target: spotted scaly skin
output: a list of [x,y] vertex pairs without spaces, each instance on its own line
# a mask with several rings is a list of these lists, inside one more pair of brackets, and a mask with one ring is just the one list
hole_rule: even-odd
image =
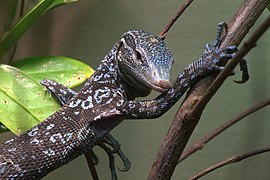
[[[109,166],[111,173],[111,179],[113,180],[117,180],[117,176],[115,164],[115,155],[116,155],[121,159],[124,166],[123,168],[118,168],[119,171],[125,172],[129,170],[131,166],[131,164],[128,158],[123,152],[120,147],[121,146],[119,142],[109,133],[103,138],[103,140],[96,146],[98,146],[104,150],[107,154],[109,159]],[[76,93],[76,92],[61,84],[52,80],[46,79],[41,81],[41,84],[48,89],[53,96],[57,99],[62,106],[68,102]],[[95,154],[93,150],[90,150],[88,154],[86,155],[87,161],[88,162],[89,160],[93,162],[95,164],[93,165],[98,165],[99,159],[98,161],[98,156]]]
[[[231,59],[237,50],[236,46],[230,46],[221,50],[216,46],[207,45],[205,51],[199,59],[188,66],[176,79],[172,85],[169,81],[170,74],[173,58],[165,44],[160,38],[141,30],[137,31],[134,30],[126,32],[102,61],[100,65],[92,76],[87,81],[84,87],[67,102],[61,109],[33,128],[19,136],[6,142],[0,146],[0,179],[40,179],[57,168],[69,162],[80,155],[88,151],[94,146],[101,142],[106,135],[111,130],[125,119],[145,119],[158,117],[165,113],[180,98],[196,79],[208,73],[215,71],[219,71],[223,68],[217,66],[221,61]],[[153,100],[140,101],[134,100],[136,97],[148,95],[152,89],[159,91],[162,94]],[[51,85],[56,85],[52,80]]]

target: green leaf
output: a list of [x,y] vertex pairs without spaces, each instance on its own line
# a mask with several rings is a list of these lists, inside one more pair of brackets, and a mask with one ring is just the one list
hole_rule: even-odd
[[267,8],[270,12],[270,2],[267,6]]
[[90,66],[79,61],[70,58],[59,56],[50,56],[48,57],[36,57],[23,59],[14,63],[13,65],[21,70],[26,74],[30,76],[37,82],[39,82],[44,79],[51,79],[56,81],[64,85],[69,87],[73,87],[78,85],[85,81],[85,80],[91,76],[94,71]]
[[1,81],[0,86],[0,122],[17,135],[29,129],[34,126],[38,123],[45,119],[54,112],[59,109],[59,105],[51,96],[40,84],[36,82],[30,77],[18,69],[11,66],[5,65],[0,65],[0,77]]
[[34,8],[25,15],[22,18],[1,41],[0,44],[0,57],[2,57],[9,48],[11,48],[19,39],[34,22],[42,15],[47,11],[50,9],[65,3],[75,2],[76,0],[71,1],[71,0],[65,1],[67,0],[41,0]]

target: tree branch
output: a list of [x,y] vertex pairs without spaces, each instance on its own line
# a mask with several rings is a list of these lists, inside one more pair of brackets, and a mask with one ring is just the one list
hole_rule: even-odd
[[193,1],[194,0],[186,0],[182,5],[177,12],[172,18],[166,26],[162,31],[159,36],[161,38],[164,40],[166,36],[167,33],[173,25],[177,20],[183,13],[187,8]]
[[247,116],[265,107],[270,104],[270,98],[267,99],[256,104],[251,107],[240,113],[236,116],[229,120],[212,131],[201,139],[194,143],[182,153],[182,155],[179,160],[178,163],[179,163],[197,151],[202,149],[206,144],[224,131],[228,128],[235,124]]
[[234,156],[231,157],[221,162],[211,166],[208,168],[189,178],[189,180],[194,180],[198,179],[203,176],[217,169],[230,164],[239,162],[247,158],[264,153],[270,151],[270,147],[266,147],[264,148],[258,149],[250,152]]
[[87,161],[88,166],[92,176],[93,180],[99,180],[98,174],[95,167],[95,162],[94,164],[93,158],[95,155],[93,153],[92,149],[90,150],[85,153],[84,154]]
[[[213,95],[209,94],[208,93],[208,97],[201,101],[203,98],[206,91],[213,81],[215,77],[211,76],[208,76],[197,82],[190,90],[188,94],[177,113],[164,139],[154,162],[148,178],[148,180],[165,180],[170,179],[181,155],[190,137],[198,122],[204,108],[209,100]],[[269,1],[270,0],[246,0],[240,8],[235,16],[229,25],[227,35],[224,40],[221,46],[235,45],[239,45],[242,40],[249,30],[254,24],[265,8]]]

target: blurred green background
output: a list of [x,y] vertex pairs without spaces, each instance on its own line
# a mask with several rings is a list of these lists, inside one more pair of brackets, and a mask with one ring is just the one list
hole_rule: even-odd
[[[158,0],[138,0],[134,1],[128,0],[123,1],[117,0],[80,0],[76,3],[57,8],[43,16],[23,37],[18,45],[15,59],[19,59],[34,56],[61,55],[80,59],[89,64],[95,69],[106,54],[124,32],[131,29],[142,29],[158,35],[184,1],[170,0],[166,1]],[[256,48],[251,51],[247,57],[251,77],[248,83],[241,85],[236,84],[231,80],[240,78],[241,74],[237,68],[237,75],[229,78],[207,106],[199,123],[192,136],[190,143],[203,136],[208,132],[230,118],[259,101],[269,97],[270,81],[269,77],[270,41],[270,30],[259,41]],[[194,2],[177,22],[169,32],[166,38],[166,43],[174,55],[175,61],[172,73],[172,80],[180,73],[183,68],[200,56],[206,42],[212,43],[215,39],[218,22],[224,21],[229,22],[243,1],[237,0],[218,1],[214,0],[194,1]],[[186,179],[199,171],[232,155],[242,153],[261,147],[269,145],[270,127],[269,119],[270,115],[269,107],[266,108],[250,116],[226,131],[208,144],[204,149],[193,155],[177,166],[172,179]],[[168,113],[156,120],[126,120],[111,132],[121,144],[122,149],[129,158],[132,164],[131,170],[125,173],[118,172],[119,180],[128,179],[133,180],[146,179],[160,145],[181,102],[178,102]],[[223,168],[202,178],[207,180],[222,179],[246,180],[261,179],[270,179],[269,163],[270,159],[269,152]],[[91,176],[83,155],[67,165],[51,173],[43,179],[49,180],[60,179],[89,179]],[[110,179],[110,173],[107,156],[101,149],[94,148],[101,160],[97,170],[101,179]],[[267,9],[256,24],[257,27],[269,14]],[[158,93],[152,93],[147,99],[154,98]],[[116,166],[122,167],[119,159]]]

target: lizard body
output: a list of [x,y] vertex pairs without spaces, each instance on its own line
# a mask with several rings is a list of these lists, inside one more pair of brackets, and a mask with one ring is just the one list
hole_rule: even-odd
[[[125,119],[152,119],[160,116],[170,109],[192,84],[198,78],[208,73],[222,70],[222,67],[217,65],[221,62],[230,59],[234,56],[237,50],[236,46],[230,46],[223,49],[218,49],[219,43],[215,43],[214,46],[207,45],[204,52],[199,59],[188,66],[176,79],[172,84],[169,82],[171,67],[173,63],[173,57],[163,41],[158,37],[146,32],[133,30],[126,32],[105,57],[95,72],[87,81],[84,86],[78,93],[74,93],[67,89],[61,89],[58,91],[71,96],[63,98],[63,107],[45,120],[33,128],[19,136],[6,142],[0,146],[0,179],[40,179],[52,171],[88,151],[94,146],[102,142],[107,135],[111,130]],[[162,93],[158,97],[153,100],[138,101],[134,98],[147,96],[152,90],[156,90]],[[50,81],[44,81],[47,88],[53,90],[57,83]]]

